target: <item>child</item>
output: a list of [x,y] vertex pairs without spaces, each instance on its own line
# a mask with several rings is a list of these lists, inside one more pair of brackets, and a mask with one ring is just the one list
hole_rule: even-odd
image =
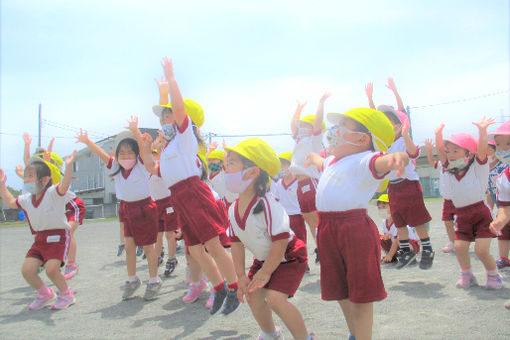
[[454,134],[443,142],[442,132],[444,124],[440,125],[436,130],[436,146],[445,146],[437,148],[438,155],[448,174],[446,178],[448,186],[457,215],[457,225],[455,241],[455,251],[461,270],[461,276],[456,285],[460,288],[467,288],[477,285],[477,281],[471,270],[469,247],[471,242],[475,242],[475,252],[487,271],[487,278],[486,289],[501,289],[502,281],[497,271],[496,262],[489,252],[491,240],[494,237],[489,228],[492,218],[491,213],[484,200],[487,188],[489,167],[487,156],[487,127],[494,123],[494,119],[484,119],[475,124],[479,129],[479,140],[466,133],[460,133]]
[[[313,167],[309,168],[305,166],[306,157],[311,152],[319,153],[322,148],[322,139],[325,126],[323,119],[324,103],[332,94],[328,92],[321,97],[317,110],[316,115],[307,115],[300,119],[300,115],[307,102],[298,101],[298,105],[291,122],[291,127],[292,135],[296,142],[292,155],[290,171],[298,179],[298,189],[297,194],[301,213],[309,227],[314,241],[316,236],[316,228],[318,224],[318,217],[315,205],[315,199],[317,182],[319,177],[319,171]],[[316,257],[315,262],[318,263],[319,257],[317,250],[315,248]]]
[[28,160],[24,178],[26,194],[19,196],[16,200],[6,188],[6,176],[0,168],[0,194],[7,207],[23,209],[31,228],[35,231],[35,240],[27,254],[22,269],[22,273],[25,279],[33,289],[37,291],[37,297],[29,306],[30,310],[40,309],[50,304],[55,300],[56,296],[52,289],[47,287],[38,274],[39,266],[44,265],[47,275],[59,290],[58,299],[50,308],[55,309],[63,309],[75,303],[74,294],[68,285],[65,277],[60,272],[60,267],[65,264],[69,241],[69,226],[65,214],[65,204],[75,196],[68,189],[71,183],[72,171],[72,165],[76,156],[75,150],[71,157],[66,158],[66,167],[63,182],[57,185],[52,185],[50,168],[44,161],[37,157],[33,157]]
[[83,143],[107,165],[115,184],[117,198],[121,200],[119,211],[119,221],[123,223],[125,238],[126,262],[128,278],[123,295],[124,300],[133,298],[135,291],[141,286],[141,281],[136,275],[136,246],[142,246],[147,258],[150,276],[143,299],[147,301],[155,299],[161,287],[162,283],[157,274],[158,269],[157,256],[154,246],[157,240],[158,230],[158,212],[156,204],[152,200],[150,195],[149,174],[146,170],[140,157],[139,146],[134,135],[131,131],[123,131],[117,135],[114,142],[115,158],[110,156],[101,148],[90,140],[87,133],[81,130],[77,137],[78,142]]
[[227,209],[229,208],[232,203],[237,197],[237,195],[228,191],[225,186],[225,182],[224,178],[225,174],[224,167],[224,152],[220,150],[216,150],[217,144],[211,143],[208,150],[207,159],[209,171],[208,183],[210,183],[213,189],[219,194],[225,205]]
[[[420,150],[413,142],[409,135],[410,124],[407,115],[403,112],[404,108],[402,101],[398,93],[393,79],[389,77],[387,87],[394,93],[398,106],[398,111],[387,105],[378,106],[378,110],[383,112],[393,124],[396,138],[389,148],[389,152],[406,152],[412,161],[407,165],[406,170],[401,176],[397,176],[395,172],[391,172],[389,176],[388,194],[390,199],[392,217],[397,227],[401,250],[396,268],[401,269],[413,262],[417,254],[410,248],[407,225],[415,228],[420,238],[420,242],[423,248],[419,268],[428,269],[432,266],[435,253],[432,248],[426,224],[431,221],[431,217],[426,208],[424,203],[422,190],[416,170],[416,160],[419,156]],[[372,98],[372,85],[368,84],[366,90],[371,108],[375,108]]]
[[455,228],[454,229],[455,212],[455,208],[449,194],[447,189],[445,176],[447,176],[447,172],[443,167],[441,163],[435,160],[432,151],[434,146],[432,140],[426,138],[425,142],[425,146],[427,151],[427,157],[429,164],[440,171],[439,184],[440,194],[443,198],[442,219],[444,221],[445,227],[449,241],[446,245],[442,250],[445,253],[449,253],[454,252]]
[[[389,198],[387,194],[382,194],[377,200],[377,205],[379,217],[383,218],[382,223],[381,247],[386,254],[382,261],[383,264],[388,263],[394,263],[398,262],[396,255],[399,250],[399,242],[397,229],[391,217],[391,212],[389,202]],[[410,243],[416,253],[418,252],[420,247],[411,228],[408,227],[408,230]]]
[[[257,138],[250,138],[231,148],[227,147],[228,155],[226,181],[227,188],[232,192],[239,193],[239,197],[229,209],[229,217],[231,224],[229,232],[232,242],[232,253],[239,281],[238,298],[243,302],[245,296],[254,316],[262,331],[257,339],[280,339],[281,335],[273,320],[272,311],[279,315],[295,339],[315,339],[315,335],[308,333],[300,312],[288,299],[294,295],[306,271],[307,257],[305,244],[295,236],[289,226],[289,221],[284,209],[270,196],[265,194],[270,178],[278,173],[281,164],[273,149],[265,142]],[[247,276],[245,270],[245,246],[254,254],[254,261]]]
[[380,242],[377,227],[367,214],[368,203],[389,171],[395,170],[399,176],[409,161],[407,154],[400,152],[386,155],[373,150],[385,151],[394,138],[394,133],[390,121],[381,112],[367,108],[357,108],[343,114],[329,113],[327,119],[335,125],[329,132],[338,138],[330,138],[332,156],[325,159],[314,153],[309,155],[309,163],[324,170],[318,185],[316,201],[320,222],[318,228],[317,240],[321,259],[321,291],[323,300],[336,300],[340,304],[351,334],[358,340],[371,339],[373,316],[373,302],[384,299],[386,295],[380,271]]
[[[196,165],[196,156],[199,150],[199,144],[205,151],[205,144],[200,136],[198,128],[203,124],[204,116],[202,108],[195,102],[191,100],[183,100],[173,72],[173,64],[168,58],[164,58],[162,63],[172,103],[164,104],[168,99],[168,94],[160,89],[160,105],[154,106],[153,111],[159,117],[167,144],[162,152],[159,170],[154,165],[152,159],[147,159],[146,165],[153,173],[159,171],[171,191],[173,206],[182,222],[182,231],[188,245],[188,249],[214,286],[215,294],[214,302],[210,311],[213,315],[221,309],[223,314],[229,314],[237,310],[239,303],[237,296],[237,282],[234,266],[231,258],[220,242],[218,230],[221,226],[221,218],[213,195],[208,185],[200,180],[200,172]],[[204,255],[203,249],[204,245],[211,257]],[[150,148],[149,139],[145,145]]]
[[509,253],[510,249],[510,224],[507,223],[510,221],[510,174],[508,166],[510,163],[510,121],[506,121],[493,133],[489,134],[488,139],[496,142],[496,157],[507,166],[503,173],[498,177],[496,182],[498,195],[497,202],[499,207],[497,217],[491,224],[491,229],[498,237],[499,258],[496,262],[499,269],[510,267]]
[[495,156],[496,146],[496,142],[493,140],[488,140],[488,148],[489,168],[490,166],[489,175],[487,201],[487,202],[492,213],[494,206],[499,207],[497,200],[497,187],[496,182],[498,177],[509,165],[500,160]]

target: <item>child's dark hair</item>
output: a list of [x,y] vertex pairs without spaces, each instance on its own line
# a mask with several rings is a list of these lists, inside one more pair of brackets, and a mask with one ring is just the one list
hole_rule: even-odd
[[283,165],[288,165],[289,167],[291,163],[287,160],[282,158],[280,158],[280,162],[281,161]]
[[[254,181],[254,186],[255,194],[259,197],[265,197],[268,188],[269,176],[267,172],[261,169],[260,168],[260,173]],[[248,168],[256,166],[252,161],[240,155],[239,156],[245,168]],[[258,214],[264,210],[264,205],[262,200],[259,200],[253,211],[254,214]]]
[[[118,157],[120,150],[121,146],[128,146],[135,154],[135,159],[138,159],[140,153],[138,144],[136,140],[130,138],[126,138],[121,141],[118,145],[115,152],[115,157],[118,161]],[[122,167],[119,163],[119,168],[113,173],[109,176],[113,177],[118,174],[121,171]]]
[[43,190],[43,191],[49,188],[52,184],[51,171],[50,169],[45,163],[41,162],[34,162],[34,163],[30,165],[33,166],[35,170],[36,176],[37,181],[41,181],[44,177],[48,176],[50,179],[47,184]]
[[488,144],[489,147],[494,151],[496,151],[496,146],[492,144]]
[[354,120],[356,124],[356,131],[359,132],[364,133],[368,135],[370,140],[369,141],[369,146],[371,151],[375,151],[374,145],[373,144],[372,135],[370,131],[368,130],[366,126],[359,122],[355,120]]
[[202,181],[206,181],[208,177],[208,172],[207,165],[203,162],[201,158],[197,156],[197,160],[200,164],[200,172],[201,172],[200,176],[200,180]]

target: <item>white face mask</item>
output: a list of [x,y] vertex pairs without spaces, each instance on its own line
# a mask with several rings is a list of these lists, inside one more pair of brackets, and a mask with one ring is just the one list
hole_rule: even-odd
[[229,173],[225,174],[225,181],[227,189],[231,192],[236,193],[241,193],[245,191],[252,182],[253,178],[248,179],[243,181],[243,177],[246,171],[250,170],[252,168],[249,168],[235,173]]
[[389,219],[391,216],[388,212],[386,208],[382,209],[378,209],[378,213],[379,217],[385,219]]
[[340,145],[350,144],[353,145],[358,145],[358,144],[344,139],[343,137],[346,133],[359,134],[363,134],[363,132],[361,132],[353,131],[347,128],[340,126],[333,126],[332,128],[328,129],[327,134],[327,139],[330,147],[333,148]]
[[495,152],[495,156],[502,162],[506,164],[510,164],[510,150],[500,150],[502,151],[497,151]]
[[172,124],[164,124],[166,125],[162,125],[162,133],[166,140],[169,141],[173,139],[177,133],[175,126]]
[[29,193],[34,195],[38,193],[39,193],[40,190],[37,187],[35,182],[32,182],[28,183],[24,183],[24,190]]
[[449,170],[456,169],[460,170],[464,168],[469,164],[470,158],[468,157],[464,157],[459,159],[451,161],[448,162],[448,167],[445,169]]
[[284,169],[286,168],[281,168],[279,174],[281,179],[282,178],[288,176],[290,174],[290,170],[288,168]]

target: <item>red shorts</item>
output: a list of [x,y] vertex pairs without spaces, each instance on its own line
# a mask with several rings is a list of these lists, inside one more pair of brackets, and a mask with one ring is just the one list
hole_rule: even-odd
[[168,197],[155,201],[158,211],[158,232],[173,231],[179,229],[178,216],[175,212],[171,204],[171,197]]
[[[393,239],[388,239],[386,240],[381,240],[381,247],[387,254],[390,250],[392,245]],[[420,245],[418,241],[416,240],[411,240],[410,238],[409,242],[415,252],[415,253],[419,253],[420,249]],[[395,252],[395,254],[394,257],[396,254]]]
[[457,227],[455,231],[455,240],[459,240],[471,242],[478,238],[492,238],[496,236],[490,231],[489,227],[492,220],[492,216],[490,210],[484,202],[480,201],[480,202],[461,208],[456,208],[457,216]]
[[510,240],[510,223],[506,225],[505,226],[500,232],[500,235],[498,236],[498,240]]
[[380,239],[377,227],[367,214],[366,209],[356,209],[343,212],[319,212],[319,221],[317,237],[318,252],[320,256],[320,279],[322,300],[343,300],[348,298],[352,303],[367,303],[382,300],[387,296],[381,275],[380,262],[381,252]]
[[[294,295],[298,288],[307,269],[307,258],[306,245],[298,238],[294,237],[288,244],[285,256],[286,262],[282,262],[271,275],[270,279],[264,288],[280,292],[286,294],[290,297]],[[264,262],[256,259],[255,258],[247,276],[251,279],[262,266]]]
[[422,188],[419,181],[412,181],[406,179],[397,183],[389,183],[388,188],[389,202],[392,218],[397,228],[403,228],[409,226],[414,227],[422,225],[428,222],[432,219],[425,206],[423,198]]
[[86,211],[84,203],[80,198],[76,197],[73,200],[69,201],[66,205],[66,215],[68,222],[78,222],[80,226],[82,223],[83,225],[83,220],[85,216]]
[[307,240],[307,232],[304,217],[300,214],[296,214],[294,215],[289,215],[289,219],[290,227],[297,237],[301,240],[306,244]]
[[453,204],[452,200],[446,199],[444,199],[443,207],[442,212],[442,221],[453,221],[456,214],[455,206]]
[[28,252],[27,251],[26,257],[35,258],[41,260],[45,264],[48,260],[55,259],[61,261],[61,267],[66,263],[70,237],[68,229],[54,229],[52,230],[48,230],[38,231],[35,235],[35,240]]
[[133,202],[121,201],[119,211],[119,220],[124,223],[124,237],[131,237],[134,239],[135,245],[140,246],[150,245],[156,243],[158,231],[158,210],[156,205],[149,196],[145,199]]
[[317,179],[311,178],[305,178],[307,179],[299,180],[298,183],[297,196],[300,207],[302,213],[309,213],[317,210],[315,201],[316,195]]
[[224,222],[225,216],[223,216],[213,195],[208,185],[204,182],[200,180],[197,175],[181,181],[170,187],[173,206],[180,219],[182,225],[181,229],[185,240],[188,246],[192,246],[198,244],[203,244],[207,241],[219,235],[225,231]]

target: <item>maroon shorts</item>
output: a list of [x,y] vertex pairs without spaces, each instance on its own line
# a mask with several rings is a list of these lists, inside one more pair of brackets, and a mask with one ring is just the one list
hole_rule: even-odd
[[459,240],[471,242],[478,238],[492,238],[496,236],[490,231],[489,227],[492,220],[492,216],[490,211],[486,204],[482,201],[462,208],[456,208],[457,218],[457,227],[455,231],[455,240]]
[[510,223],[506,225],[505,226],[500,232],[500,235],[498,236],[498,240],[510,240]]
[[119,220],[124,223],[124,236],[133,238],[135,245],[140,246],[150,245],[156,243],[158,231],[158,209],[153,200],[149,197],[145,199],[133,202],[121,201],[119,211]]
[[[264,288],[280,292],[286,294],[290,297],[294,295],[298,288],[307,269],[307,258],[306,245],[298,238],[294,237],[288,244],[285,256],[286,262],[282,262],[271,275],[270,279]],[[247,276],[251,279],[262,266],[264,262],[256,259],[255,258]]]
[[343,212],[319,212],[319,221],[317,237],[318,252],[320,256],[320,279],[322,300],[341,300],[348,299],[354,303],[367,303],[382,300],[387,296],[381,275],[380,262],[381,252],[380,239],[377,227],[367,214],[366,209],[356,209]]
[[66,263],[70,237],[68,229],[54,229],[52,230],[48,230],[38,231],[35,235],[35,240],[28,252],[27,251],[26,257],[35,258],[41,260],[45,264],[48,260],[55,259],[61,261],[61,267]]
[[389,183],[388,188],[389,202],[392,218],[397,228],[403,228],[409,226],[414,227],[422,225],[428,222],[432,219],[425,206],[423,198],[422,188],[419,181],[411,181],[406,179],[397,183]]
[[208,185],[204,182],[200,180],[197,175],[181,181],[170,187],[173,206],[180,219],[182,225],[181,229],[185,240],[188,246],[192,246],[198,244],[203,244],[207,241],[219,235],[225,231],[224,222],[225,216],[223,216],[213,195]]
[[66,205],[66,215],[68,222],[78,222],[79,225],[81,225],[85,216],[86,211],[84,203],[80,198],[76,197],[73,200],[69,201]]
[[[381,240],[381,247],[387,254],[390,250],[392,245],[393,239],[389,239],[387,240]],[[415,252],[415,253],[419,253],[420,249],[420,245],[418,241],[416,240],[409,240],[410,244]]]
[[307,240],[307,232],[304,217],[300,214],[296,214],[294,215],[289,215],[289,221],[290,227],[297,237],[301,240],[306,244]]
[[305,178],[307,179],[299,180],[298,183],[297,196],[300,207],[302,213],[309,213],[317,210],[315,201],[316,195],[317,180],[313,178]]
[[155,201],[158,211],[158,232],[173,231],[179,229],[178,216],[175,212],[171,204],[171,197],[168,197]]
[[453,204],[452,200],[446,199],[444,199],[443,207],[442,212],[442,221],[453,221],[456,214],[456,210],[454,205]]

